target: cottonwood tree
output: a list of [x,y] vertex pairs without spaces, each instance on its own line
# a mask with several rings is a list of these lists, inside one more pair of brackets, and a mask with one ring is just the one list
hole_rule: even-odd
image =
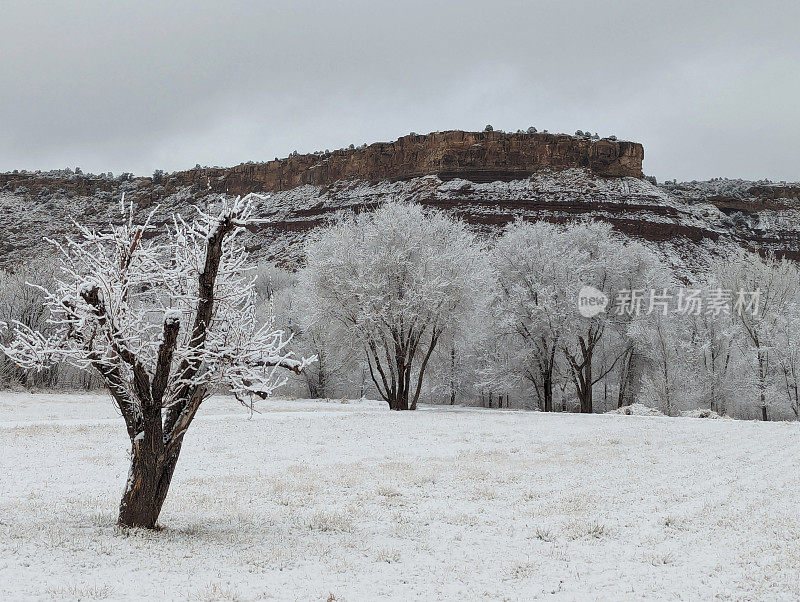
[[508,360],[495,365],[532,384],[539,407],[543,411],[554,411],[554,388],[563,377],[570,379],[577,394],[580,412],[593,412],[593,387],[605,379],[621,363],[628,363],[632,356],[633,344],[625,333],[633,314],[612,315],[611,308],[591,318],[582,317],[578,311],[577,302],[580,289],[589,284],[612,299],[619,289],[641,289],[647,283],[656,281],[655,273],[664,274],[657,257],[640,244],[624,240],[606,224],[588,222],[566,225],[517,222],[508,228],[492,251],[492,262],[497,278],[492,306],[496,335],[503,341],[501,346],[513,350]]
[[[736,362],[734,343],[735,330],[732,323],[724,316],[715,316],[705,311],[698,311],[687,314],[690,335],[690,356],[697,368],[692,378],[701,392],[700,401],[719,414],[724,416],[729,410],[730,402],[733,397],[733,375]],[[700,299],[709,297],[707,288],[697,288]]]
[[[728,258],[714,262],[713,271],[721,294],[727,295],[732,306],[730,316],[738,329],[741,346],[744,353],[750,353],[753,363],[758,394],[758,404],[762,420],[769,420],[770,375],[780,364],[776,343],[786,318],[796,305],[800,288],[800,275],[795,265],[786,259],[778,259],[772,256],[762,257],[756,253],[741,251]],[[750,302],[757,298],[757,306],[751,307]],[[757,297],[740,297],[757,293]]]
[[[562,245],[575,253],[575,270],[582,282],[604,293],[609,299],[609,306],[606,311],[589,318],[577,315],[571,326],[571,335],[561,346],[570,369],[570,373],[577,395],[581,413],[590,413],[594,411],[593,400],[594,385],[608,376],[628,353],[629,346],[624,344],[623,331],[637,313],[637,308],[632,306],[621,312],[612,307],[620,291],[645,291],[661,284],[665,273],[658,258],[640,243],[623,239],[607,224],[595,222],[569,225],[565,229]],[[608,357],[597,358],[598,352],[604,345],[609,350]],[[608,339],[612,334],[617,336],[622,344],[611,345]]]
[[292,322],[292,330],[295,335],[295,342],[299,351],[316,358],[316,362],[304,370],[303,379],[310,398],[329,398],[335,396],[339,384],[346,379],[355,377],[359,367],[354,360],[358,357],[358,348],[354,351],[348,339],[346,329],[338,322],[322,322],[312,317],[306,299],[300,299],[294,308],[295,316]]
[[267,315],[278,314],[283,319],[279,326],[292,334],[294,350],[304,355],[316,357],[316,361],[305,369],[299,379],[308,390],[309,398],[327,398],[332,392],[331,356],[334,352],[334,343],[328,344],[329,340],[333,338],[329,323],[316,327],[306,316],[307,303],[297,292],[297,275],[270,264],[261,264],[258,269],[258,279],[256,283],[256,290],[259,301],[263,307],[262,314]]
[[[495,331],[495,324],[488,309],[493,287],[493,276],[488,268],[481,273],[476,273],[471,311],[459,316],[443,334],[433,354],[428,368],[430,375],[426,389],[430,396],[439,402],[451,405],[468,402],[478,397],[479,391],[486,387],[486,356],[484,346],[490,332]],[[490,390],[502,391],[506,396],[509,389],[509,382],[500,380],[496,386],[488,386]],[[487,255],[485,259],[491,260],[491,256]]]
[[[48,328],[46,321],[48,314],[42,291],[36,286],[31,285],[47,286],[53,279],[53,269],[48,263],[30,263],[18,267],[13,273],[0,269],[0,324],[18,322],[29,328],[40,330]],[[46,370],[36,371],[26,370],[18,367],[0,351],[0,382],[15,382],[24,386],[37,385],[54,385],[58,378],[58,366]],[[11,334],[0,329],[0,346],[8,344]]]
[[796,420],[800,418],[800,309],[797,302],[787,305],[787,313],[778,331],[777,346],[782,385],[788,405]]
[[219,386],[227,387],[244,403],[251,392],[266,396],[285,381],[279,370],[301,371],[307,361],[294,359],[287,349],[288,339],[268,321],[265,325],[255,309],[253,284],[246,253],[236,237],[252,219],[252,197],[222,202],[216,211],[202,212],[190,224],[177,217],[172,227],[155,228],[148,219],[141,225],[134,224],[132,207],[123,213],[124,222],[99,233],[80,226],[79,236],[58,247],[62,259],[61,272],[52,290],[43,290],[54,331],[44,334],[16,321],[14,338],[3,350],[22,367],[34,368],[61,361],[100,373],[124,420],[131,446],[130,468],[119,510],[120,526],[154,528],[169,487],[185,435],[203,401]]
[[[430,375],[426,389],[439,403],[453,405],[470,401],[478,395],[478,391],[486,386],[486,356],[484,345],[488,332],[494,329],[494,323],[486,311],[491,287],[491,283],[487,282],[475,288],[474,311],[467,316],[461,316],[442,336],[432,357],[428,368]],[[509,391],[508,382],[500,380],[497,386],[498,391]],[[489,384],[489,389],[496,388]]]
[[[637,325],[656,327],[649,330],[659,332],[658,336],[670,336],[670,329],[662,329],[662,324],[653,324],[654,321],[665,322],[659,317],[663,315],[663,294],[674,295],[675,291],[668,291],[674,284],[674,274],[652,251],[637,242],[631,241],[621,247],[620,270],[617,274],[618,296],[624,291],[635,291],[642,296],[641,308],[633,307],[637,304],[632,301],[628,308],[636,311],[618,311],[619,307],[612,308],[608,314],[612,319],[607,322],[613,332],[611,347],[617,346],[611,362],[616,362],[619,368],[618,375],[617,408],[633,404],[641,395],[648,369],[652,372],[654,357],[658,356],[663,361],[665,347],[677,342],[684,346],[685,341],[664,341],[658,354],[648,353],[648,348],[639,344],[635,332]],[[675,326],[681,326],[683,322],[677,321]],[[652,391],[653,380],[648,387]],[[652,304],[650,294],[654,295]]]
[[307,264],[301,275],[301,287],[312,308],[314,319],[323,322],[335,321],[343,326],[353,342],[364,350],[371,378],[378,392],[393,410],[416,409],[429,360],[444,333],[475,308],[477,288],[484,286],[485,258],[474,237],[463,224],[438,212],[424,211],[420,206],[390,202],[371,213],[345,216],[336,223],[320,230],[306,246]]
[[[493,298],[490,305],[494,327],[492,332],[499,340],[489,347],[499,361],[490,362],[510,380],[522,379],[530,383],[535,391],[538,406],[541,411],[553,411],[553,394],[559,348],[577,314],[575,304],[581,284],[580,275],[582,257],[578,256],[574,247],[566,244],[565,228],[544,222],[528,223],[519,221],[509,227],[492,250],[492,262],[496,276]],[[498,356],[498,350],[512,350]]]
[[281,319],[279,326],[292,335],[294,350],[308,357],[315,357],[316,361],[305,368],[298,379],[310,398],[332,398],[349,381],[356,380],[362,363],[358,357],[359,348],[352,349],[340,323],[316,320],[310,311],[309,302],[298,290],[298,276],[274,265],[259,265],[256,287],[259,300],[266,309],[261,311],[265,315],[277,314]]
[[695,402],[695,389],[693,385],[700,367],[694,362],[688,317],[675,311],[674,307],[668,307],[666,312],[656,311],[642,316],[631,324],[628,330],[629,336],[635,341],[640,352],[648,361],[648,368],[643,375],[641,399],[647,405],[656,407],[669,416],[674,414]]

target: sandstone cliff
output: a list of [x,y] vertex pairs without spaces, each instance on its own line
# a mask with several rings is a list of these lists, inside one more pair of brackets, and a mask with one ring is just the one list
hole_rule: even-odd
[[[232,194],[282,191],[306,184],[325,186],[341,180],[390,181],[403,180],[425,175],[436,175],[445,180],[457,177],[477,182],[506,181],[527,177],[540,169],[588,168],[597,175],[612,177],[641,177],[644,149],[640,143],[604,139],[596,140],[562,134],[445,131],[422,135],[409,135],[388,143],[376,143],[361,148],[339,150],[327,153],[297,155],[264,163],[248,163],[229,168],[201,168],[168,174],[159,184],[165,196],[182,187],[195,186],[200,190]],[[78,195],[92,194],[96,190],[111,192],[114,184],[100,179],[94,183],[88,178],[70,178],[49,184],[51,190],[61,188]],[[12,190],[24,185],[38,195],[43,179],[30,174],[0,174],[0,188],[7,186]]]
[[477,182],[502,181],[524,178],[541,169],[587,168],[601,176],[619,177],[624,176],[641,177],[644,150],[641,144],[607,139],[594,140],[561,134],[445,131],[422,135],[409,135],[389,143],[376,143],[363,148],[308,155],[297,155],[281,160],[255,164],[244,164],[228,169],[197,169],[177,174],[179,185],[206,183],[215,191],[239,194],[255,191],[272,192],[289,189],[305,184],[325,186],[341,180],[393,181],[434,174],[445,180],[457,177]]
[[295,156],[266,163],[241,165],[231,168],[196,169],[150,178],[117,178],[60,172],[0,174],[0,267],[10,267],[43,255],[42,236],[58,237],[73,230],[71,219],[98,228],[118,217],[118,199],[123,195],[141,208],[158,206],[153,223],[169,222],[174,212],[191,213],[191,206],[212,201],[221,193],[271,192],[271,197],[259,202],[258,216],[269,219],[249,232],[247,244],[260,258],[295,267],[302,261],[302,245],[309,231],[343,211],[368,209],[391,198],[446,210],[464,219],[477,230],[492,235],[514,219],[564,221],[589,218],[610,222],[619,232],[660,248],[677,267],[696,268],[710,253],[723,252],[729,243],[774,251],[798,260],[800,253],[800,186],[788,184],[719,180],[657,186],[641,177],[643,147],[635,143],[548,134],[469,133],[456,131],[404,137],[392,143],[378,143],[358,149]]

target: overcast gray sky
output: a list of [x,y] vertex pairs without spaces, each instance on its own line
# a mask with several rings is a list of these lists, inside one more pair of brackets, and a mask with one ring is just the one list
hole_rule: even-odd
[[178,170],[199,164],[228,165],[368,142],[392,140],[411,131],[496,128],[514,130],[532,125],[554,132],[586,129],[642,142],[646,151],[645,172],[660,178],[705,179],[718,176],[800,181],[800,2],[551,1],[314,1],[34,1],[0,0],[0,170],[82,167],[85,171],[148,174],[155,169]]

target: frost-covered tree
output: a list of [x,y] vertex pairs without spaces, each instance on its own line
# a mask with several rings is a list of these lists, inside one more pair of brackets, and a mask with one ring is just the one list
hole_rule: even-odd
[[[652,370],[653,354],[648,352],[648,345],[641,345],[632,329],[639,322],[652,322],[659,316],[646,313],[654,309],[656,314],[663,312],[658,306],[658,295],[665,293],[667,288],[674,284],[671,272],[654,253],[639,243],[629,241],[620,247],[622,254],[620,265],[617,299],[611,301],[618,304],[611,312],[612,319],[609,323],[613,332],[616,344],[621,353],[618,360],[616,354],[612,361],[618,361],[617,408],[632,404],[641,395],[648,367]],[[634,290],[648,297],[642,301],[641,308],[636,307]],[[624,298],[623,305],[636,311],[620,311],[620,297]],[[651,306],[649,296],[651,290],[655,296],[656,302]]]
[[[44,295],[39,287],[49,285],[53,279],[53,270],[49,263],[29,263],[16,269],[13,273],[0,269],[0,323],[20,323],[29,328],[43,330],[48,328],[46,321],[48,313],[44,303]],[[0,351],[0,385],[11,383],[18,383],[24,386],[35,385],[54,385],[58,375],[57,367],[52,367],[47,370],[32,371],[19,368]],[[9,344],[11,333],[0,329],[0,346]]]
[[292,380],[299,380],[310,398],[332,397],[337,384],[348,376],[347,370],[353,367],[351,359],[352,351],[347,346],[338,324],[329,322],[321,323],[313,320],[308,311],[308,301],[298,294],[298,275],[272,264],[261,264],[257,270],[258,277],[255,284],[261,315],[279,315],[278,327],[292,335],[293,347],[296,352],[309,357],[316,357],[316,361],[304,369],[300,376]]
[[787,313],[778,330],[776,346],[780,367],[780,373],[781,387],[785,393],[787,404],[796,419],[800,419],[800,307],[796,301],[787,306]]
[[278,369],[302,370],[306,362],[293,359],[287,349],[288,339],[268,321],[265,325],[255,309],[253,279],[246,253],[236,237],[251,220],[251,197],[230,202],[226,201],[215,211],[203,212],[190,224],[177,217],[172,226],[157,231],[148,218],[141,226],[133,222],[133,208],[125,213],[123,223],[100,233],[81,227],[78,236],[58,246],[61,258],[61,273],[52,289],[43,291],[53,329],[45,334],[20,322],[14,322],[14,339],[3,349],[10,358],[23,367],[34,368],[61,361],[100,373],[125,423],[131,446],[131,464],[119,511],[120,526],[154,528],[165,499],[185,435],[203,401],[218,387],[228,388],[244,403],[248,394],[267,395],[285,381]]
[[[625,339],[624,333],[627,326],[637,315],[638,309],[631,304],[615,304],[621,292],[649,289],[664,283],[666,275],[657,257],[639,242],[626,240],[615,232],[609,224],[592,222],[567,226],[562,245],[576,255],[575,271],[583,283],[593,287],[609,298],[608,310],[590,318],[578,316],[572,324],[571,334],[562,347],[577,395],[581,412],[590,413],[594,411],[593,400],[593,387],[612,372],[629,352],[630,344]],[[609,339],[615,335],[620,341],[613,346]],[[602,349],[606,352],[597,356]]]
[[648,362],[648,368],[643,375],[642,380],[641,402],[649,406],[658,408],[667,415],[676,415],[678,412],[694,405],[697,390],[694,385],[696,374],[701,368],[692,353],[689,318],[670,307],[666,313],[659,311],[644,315],[633,321],[628,330],[628,334],[636,344],[639,351]]
[[[733,398],[733,374],[736,362],[734,343],[735,329],[731,321],[704,311],[688,313],[687,317],[690,341],[690,357],[696,367],[692,377],[700,393],[699,402],[718,414],[723,415],[730,411],[730,405]],[[701,299],[709,297],[708,290],[697,288],[698,295]]]
[[614,233],[608,225],[590,222],[560,226],[543,222],[531,223],[517,222],[496,243],[492,261],[497,277],[495,296],[492,303],[496,335],[504,342],[498,347],[510,350],[508,354],[498,352],[497,344],[488,347],[494,350],[490,355],[502,361],[492,363],[506,372],[507,379],[523,379],[532,385],[540,410],[549,411],[555,410],[554,393],[560,376],[572,380],[581,412],[593,412],[593,388],[632,354],[633,343],[626,338],[625,331],[633,316],[627,313],[613,315],[611,307],[591,318],[580,316],[577,305],[579,290],[589,284],[612,300],[619,289],[640,288],[652,280],[659,263],[656,257],[640,244],[626,241]]
[[553,396],[559,347],[569,334],[570,325],[577,317],[575,302],[581,285],[579,262],[583,259],[575,253],[575,248],[566,244],[565,228],[544,222],[530,223],[518,222],[508,228],[492,250],[492,263],[497,277],[491,308],[494,327],[491,334],[500,339],[489,347],[495,359],[492,364],[506,374],[502,377],[510,381],[522,379],[530,384],[535,392],[538,406],[543,411],[554,411]]
[[758,396],[757,404],[763,421],[769,420],[770,385],[771,375],[780,365],[781,350],[777,348],[780,335],[786,324],[787,316],[793,315],[800,291],[800,274],[792,262],[770,256],[763,258],[756,253],[741,251],[728,258],[717,261],[713,268],[720,296],[725,296],[731,307],[730,316],[738,330],[740,345],[744,353],[752,359]]
[[[306,355],[316,357],[316,362],[303,371],[302,379],[310,398],[332,398],[350,381],[357,380],[361,361],[358,347],[354,348],[346,329],[341,323],[334,321],[321,321],[316,313],[310,310],[309,300],[297,294],[297,290],[288,291],[294,298],[288,314],[291,318],[291,329],[294,335],[294,343],[298,351]],[[348,388],[349,393],[354,392]]]
[[[494,324],[487,310],[491,287],[488,270],[482,282],[477,282],[473,289],[474,299],[473,311],[459,317],[443,335],[431,359],[427,389],[433,397],[444,403],[451,405],[468,402],[476,397],[486,381],[484,343],[487,338],[487,333],[494,328]],[[508,391],[508,383],[500,382],[499,390]]]
[[477,296],[474,291],[482,282],[485,260],[473,234],[461,223],[438,212],[427,212],[416,205],[387,203],[373,213],[344,216],[336,223],[317,232],[307,245],[307,265],[301,275],[301,288],[312,309],[312,317],[321,323],[339,322],[353,342],[365,351],[371,378],[379,394],[395,410],[415,409],[421,392],[426,369],[442,334],[475,308]]

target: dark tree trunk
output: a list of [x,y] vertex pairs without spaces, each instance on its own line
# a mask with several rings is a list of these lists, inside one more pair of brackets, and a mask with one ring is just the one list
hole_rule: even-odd
[[593,386],[611,372],[624,354],[619,355],[607,368],[601,369],[599,374],[595,375],[593,371],[593,361],[594,351],[602,336],[604,330],[602,326],[597,327],[593,325],[589,330],[586,336],[578,335],[579,352],[573,353],[565,347],[564,352],[571,366],[571,375],[579,402],[579,409],[581,413],[593,413]]
[[[381,340],[380,345],[374,340],[368,340],[365,349],[367,362],[371,378],[376,388],[391,410],[416,410],[426,368],[441,333],[434,328],[431,333],[430,343],[419,367],[415,387],[412,391],[412,367],[421,335],[402,337],[395,332],[392,336],[391,341]],[[386,364],[381,360],[384,356]]]
[[180,448],[176,449],[170,458],[160,457],[149,450],[142,450],[143,445],[138,445],[139,449],[138,453],[133,449],[128,479],[120,504],[118,522],[120,526],[131,528],[141,528],[154,529],[167,495],[179,454]]
[[451,346],[450,353],[450,405],[455,405],[456,394],[455,375],[455,350],[454,346]]
[[619,383],[619,391],[617,405],[618,408],[631,405],[635,402],[639,392],[644,367],[642,355],[631,347],[622,355],[622,365]]
[[593,349],[584,345],[581,339],[582,357],[580,363],[572,356],[568,356],[572,365],[572,377],[579,403],[579,413],[593,413],[593,403],[592,392],[593,388],[592,355]]
[[398,411],[409,410],[409,404],[408,391],[402,389],[401,387],[396,396],[394,406],[390,408]]
[[543,386],[543,400],[544,404],[543,411],[548,412],[553,412],[553,388],[552,369],[544,373]]
[[579,391],[580,407],[580,413],[593,413],[593,391],[592,368],[592,358],[590,354],[586,360],[584,368],[584,387]]
[[310,397],[314,399],[323,399],[328,397],[328,392],[326,366],[324,359],[324,353],[318,350],[316,372],[310,371],[306,371],[306,383]]
[[759,349],[758,354],[759,378],[759,387],[760,395],[759,399],[761,408],[762,421],[768,421],[768,415],[766,399],[767,362],[766,352]]
[[[152,376],[136,353],[124,344],[98,286],[81,287],[80,295],[93,310],[100,330],[110,343],[112,355],[93,350],[91,341],[79,333],[73,334],[85,347],[86,357],[104,380],[123,418],[131,444],[131,465],[119,509],[118,524],[123,527],[156,528],[159,515],[168,492],[185,434],[207,394],[207,384],[202,373],[204,367],[203,354],[215,303],[215,285],[223,251],[224,238],[239,225],[237,214],[226,213],[207,236],[205,261],[198,277],[198,301],[186,355],[173,375],[172,364],[178,341],[180,320],[165,316],[163,334]],[[127,270],[144,229],[140,227],[123,257],[121,268]],[[163,404],[172,377],[178,389],[170,391],[168,405]],[[291,369],[298,373],[296,366],[264,363]],[[65,300],[65,307],[72,309]]]

